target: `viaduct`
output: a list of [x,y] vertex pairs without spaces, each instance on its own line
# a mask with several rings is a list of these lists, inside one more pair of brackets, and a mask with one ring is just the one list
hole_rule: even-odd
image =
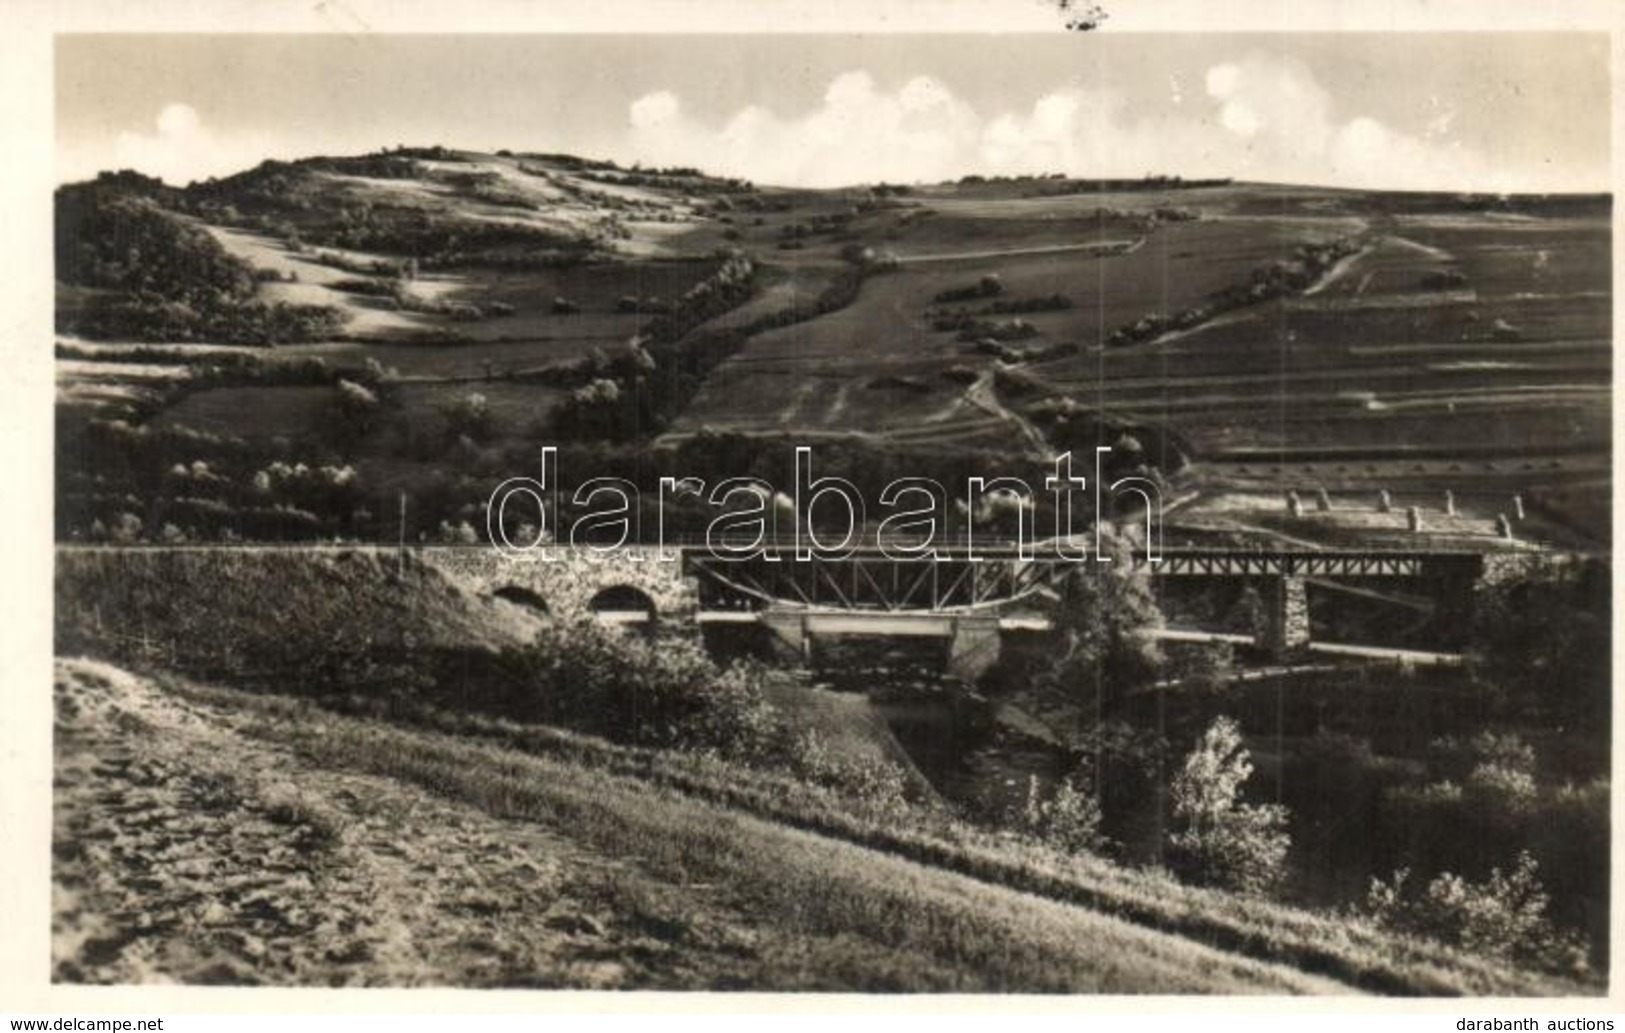
[[[798,656],[808,656],[815,638],[854,635],[933,638],[945,642],[950,672],[970,680],[998,659],[1002,632],[1048,630],[1046,610],[1075,566],[1106,567],[1097,560],[1071,560],[1048,554],[1026,559],[1012,546],[977,547],[975,560],[962,554],[934,560],[898,560],[871,546],[839,559],[727,559],[701,548],[669,548],[664,559],[655,547],[632,547],[612,552],[559,548],[547,559],[507,556],[490,547],[430,547],[414,549],[417,557],[472,593],[508,601],[560,618],[588,616],[653,632],[711,625],[760,625]],[[1140,552],[1130,561],[1155,578],[1223,578],[1260,587],[1266,610],[1255,644],[1275,654],[1286,653],[1310,643],[1309,585],[1375,596],[1369,584],[1392,584],[1396,592],[1419,588],[1428,596],[1463,600],[1497,555],[1471,551],[1303,550],[1167,549],[1154,562]]]

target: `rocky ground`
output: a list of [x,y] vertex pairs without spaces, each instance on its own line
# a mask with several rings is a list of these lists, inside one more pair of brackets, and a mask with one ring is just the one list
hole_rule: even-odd
[[714,985],[750,946],[754,932],[724,908],[707,908],[705,887],[657,881],[625,861],[590,854],[540,826],[501,822],[394,781],[316,769],[234,727],[232,716],[164,694],[148,681],[93,661],[69,660],[58,664],[54,860],[54,979],[71,982],[112,983],[170,981],[207,984],[690,987]]

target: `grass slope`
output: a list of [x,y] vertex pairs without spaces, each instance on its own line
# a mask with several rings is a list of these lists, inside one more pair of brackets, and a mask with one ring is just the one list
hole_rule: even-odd
[[[59,758],[70,788],[58,813],[58,977],[173,978],[226,982],[707,987],[769,989],[1105,992],[1327,992],[1338,985],[1095,914],[769,822],[590,768],[319,713],[256,712],[254,697],[179,698],[113,667],[67,660],[58,666],[59,699],[65,702]],[[235,827],[227,844],[266,852],[161,850],[144,873],[104,841],[206,837]],[[124,804],[83,854],[77,846],[99,801]],[[186,907],[201,864],[211,886],[260,885]],[[143,730],[141,746],[95,760],[113,730]],[[120,896],[164,920],[156,925],[101,906]],[[182,810],[214,785],[215,818]],[[140,800],[175,790],[161,817],[141,813]],[[338,920],[313,914],[337,896]],[[596,883],[581,869],[619,869]],[[378,820],[392,812],[404,820],[384,831]]]
[[[882,936],[875,914],[889,916],[910,951],[930,952],[937,929],[951,946],[950,971],[970,962],[1004,987],[1057,988],[1028,964],[1055,949],[1050,919],[1033,918],[1014,969],[987,969],[990,936],[942,902],[983,892],[1044,899],[1091,930],[1104,914],[1159,937],[1129,952],[1163,983],[1136,989],[1190,987],[1190,974],[1169,974],[1169,942],[1324,976],[1344,986],[1390,993],[1457,994],[1574,992],[1564,987],[1432,945],[1389,935],[1349,919],[1181,885],[1161,873],[1124,869],[1087,856],[1068,856],[961,825],[937,809],[865,805],[785,775],[693,755],[624,747],[542,726],[419,705],[396,693],[353,693],[331,702],[348,714],[275,695],[300,693],[309,669],[267,669],[253,680],[261,694],[175,685],[192,704],[253,721],[252,734],[305,757],[304,764],[402,780],[501,818],[523,817],[594,839],[599,856],[653,856],[668,874],[694,868],[694,881],[711,882],[747,863],[790,866],[795,855],[821,859],[790,881],[796,893],[766,898],[764,914],[797,914],[811,896],[854,909],[798,918],[833,936],[850,916],[871,938]],[[266,643],[284,642],[290,656],[312,656],[299,642],[321,643],[343,652],[393,642],[392,654],[409,663],[414,649],[498,647],[527,638],[512,609],[467,596],[415,564],[401,577],[387,557],[266,550],[64,550],[58,560],[58,651],[123,656],[147,669],[162,670],[172,649],[183,649],[194,672],[211,655],[199,635],[252,655],[282,656]],[[927,931],[911,931],[910,902],[836,872],[819,873],[825,862],[863,867],[908,863],[886,887],[926,878],[920,905]],[[1056,961],[1068,986],[1130,986],[1132,971],[1106,981],[1087,958]],[[725,852],[727,835],[766,840],[738,855]],[[921,987],[966,986],[962,976],[920,978]],[[767,884],[791,878],[757,867],[746,882]],[[221,670],[236,670],[232,657],[221,657]]]

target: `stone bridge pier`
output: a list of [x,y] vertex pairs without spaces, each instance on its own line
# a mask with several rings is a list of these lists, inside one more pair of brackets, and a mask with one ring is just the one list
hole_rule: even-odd
[[1307,645],[1311,637],[1307,588],[1304,576],[1289,574],[1269,579],[1265,593],[1264,625],[1256,645],[1270,653],[1280,655]]

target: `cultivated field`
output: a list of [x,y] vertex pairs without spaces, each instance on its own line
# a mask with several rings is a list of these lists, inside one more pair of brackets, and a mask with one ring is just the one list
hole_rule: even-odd
[[[1241,184],[1111,186],[1041,179],[826,191],[785,190],[706,178],[690,170],[635,171],[554,155],[477,154],[425,149],[263,167],[211,185],[153,196],[254,273],[257,303],[336,312],[338,333],[264,348],[199,340],[59,338],[59,397],[69,428],[115,418],[172,432],[309,440],[374,484],[472,468],[465,438],[496,468],[495,449],[591,438],[644,454],[714,431],[814,440],[841,437],[878,452],[1004,452],[1036,459],[1137,435],[1152,444],[1151,460],[1182,498],[1214,491],[1272,513],[1286,490],[1457,497],[1462,506],[1492,523],[1519,495],[1533,512],[1520,537],[1574,545],[1608,538],[1612,345],[1608,198],[1466,197]],[[318,383],[361,381],[378,397],[381,412],[338,441]],[[724,250],[750,256],[749,282],[691,320],[673,315],[718,272]],[[486,399],[477,434],[445,423],[444,412],[474,393]],[[226,359],[275,365],[319,359],[326,370],[210,372]],[[96,283],[63,285],[64,305],[104,296]],[[642,368],[629,340],[650,352]]]

